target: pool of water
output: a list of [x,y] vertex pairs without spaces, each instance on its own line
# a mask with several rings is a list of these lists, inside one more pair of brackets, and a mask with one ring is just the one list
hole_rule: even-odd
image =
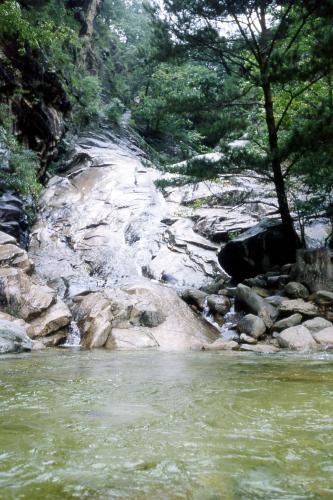
[[146,499],[278,499],[333,498],[333,355],[323,354],[306,357],[298,355],[259,356],[245,353],[183,353],[82,351],[71,348],[0,357],[0,499],[63,499],[78,498],[101,499],[115,498]]

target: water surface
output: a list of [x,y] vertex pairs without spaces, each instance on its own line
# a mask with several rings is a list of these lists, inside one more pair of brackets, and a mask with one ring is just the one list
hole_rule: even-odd
[[0,499],[60,499],[81,498],[98,499],[119,498],[142,499],[282,499],[333,498],[333,356],[324,354],[312,356],[259,356],[243,353],[180,353],[82,351],[59,349],[24,355],[0,357]]

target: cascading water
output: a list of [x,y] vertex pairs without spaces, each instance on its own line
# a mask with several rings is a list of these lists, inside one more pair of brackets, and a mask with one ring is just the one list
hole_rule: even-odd
[[235,330],[236,325],[240,320],[243,315],[242,313],[236,311],[235,307],[233,302],[230,310],[224,317],[224,321],[222,325],[219,325],[215,320],[214,316],[209,307],[208,302],[208,296],[204,303],[202,317],[215,328],[220,332],[221,337],[227,340],[231,340],[238,336]]
[[81,339],[81,334],[78,326],[76,322],[74,320],[70,323],[68,336],[66,342],[63,346],[64,347],[80,347]]

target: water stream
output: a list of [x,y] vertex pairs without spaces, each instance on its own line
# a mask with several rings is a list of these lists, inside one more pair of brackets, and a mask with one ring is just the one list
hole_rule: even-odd
[[261,356],[233,353],[203,353],[117,352],[59,349],[0,358],[0,499],[107,499],[111,498],[150,499],[309,499],[333,497],[333,356],[329,354]]

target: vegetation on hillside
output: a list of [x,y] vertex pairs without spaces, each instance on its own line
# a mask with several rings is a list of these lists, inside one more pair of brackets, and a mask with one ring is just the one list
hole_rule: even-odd
[[[224,154],[223,159],[213,166],[204,161],[190,161],[179,169],[180,182],[193,182],[199,179],[215,178],[222,173],[237,173],[249,168],[264,182],[274,182],[279,211],[286,230],[297,245],[292,214],[296,214],[302,226],[314,217],[325,215],[332,217],[333,170],[332,165],[333,124],[332,39],[333,1],[249,1],[165,0],[162,10],[160,3],[145,4],[140,0],[104,0],[94,23],[94,32],[91,37],[83,36],[77,8],[68,8],[71,3],[58,0],[32,2],[0,1],[0,45],[14,39],[18,58],[23,58],[32,50],[40,50],[47,66],[56,72],[69,99],[71,110],[67,117],[67,127],[74,132],[88,126],[107,122],[116,127],[125,108],[132,111],[131,124],[156,152],[163,167],[205,152],[218,151]],[[36,155],[21,143],[8,95],[0,89],[0,124],[3,162],[8,164],[0,178],[19,193],[38,192],[38,170],[36,166]],[[247,147],[240,149],[230,148],[230,142],[241,137],[247,137]],[[24,87],[14,89],[14,95],[24,95]]]

